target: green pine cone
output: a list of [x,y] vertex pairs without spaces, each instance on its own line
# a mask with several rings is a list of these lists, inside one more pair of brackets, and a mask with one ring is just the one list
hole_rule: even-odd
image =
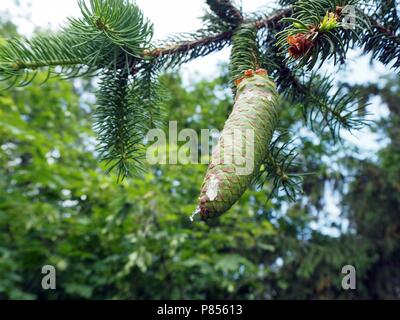
[[245,77],[238,81],[237,91],[233,110],[226,122],[217,146],[213,152],[208,170],[202,186],[198,211],[202,219],[206,219],[216,217],[222,214],[232,207],[248,188],[255,176],[259,171],[262,162],[265,158],[277,121],[277,113],[276,100],[278,96],[274,82],[269,78],[265,70],[260,69],[255,72],[251,70],[245,71]]

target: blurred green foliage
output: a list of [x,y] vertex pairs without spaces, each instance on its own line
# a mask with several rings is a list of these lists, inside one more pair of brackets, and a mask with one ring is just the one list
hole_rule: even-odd
[[[299,148],[305,171],[316,173],[306,178],[304,199],[295,204],[288,204],[284,198],[268,201],[266,190],[250,190],[229,213],[209,224],[188,221],[194,209],[206,167],[202,165],[161,165],[152,167],[142,178],[130,179],[119,185],[101,170],[93,148],[94,144],[91,126],[92,107],[87,98],[81,96],[81,86],[90,87],[90,83],[53,80],[41,87],[39,76],[31,86],[0,92],[0,299],[257,299],[400,298],[400,199],[399,194],[400,160],[397,135],[389,135],[400,115],[389,108],[392,115],[377,127],[393,140],[377,155],[377,161],[359,160],[346,154],[340,161],[347,171],[335,170],[321,159],[325,156],[337,156],[346,146],[331,146],[325,136],[316,140],[306,136],[300,141]],[[171,96],[166,108],[167,120],[178,120],[179,129],[221,128],[232,104],[226,73],[215,79],[203,79],[185,87],[179,75],[169,74],[162,79]],[[312,226],[326,206],[323,195],[328,183],[341,194],[342,219],[349,219],[350,228],[337,237],[329,236]],[[399,106],[399,79],[393,79],[384,87],[377,87],[374,94],[393,106]],[[357,291],[341,290],[341,267],[347,264],[355,265],[357,272]],[[57,268],[57,290],[44,291],[41,287],[41,267],[47,263]],[[283,127],[302,128],[294,108],[285,108],[282,117]],[[371,88],[365,88],[366,99],[371,96]]]

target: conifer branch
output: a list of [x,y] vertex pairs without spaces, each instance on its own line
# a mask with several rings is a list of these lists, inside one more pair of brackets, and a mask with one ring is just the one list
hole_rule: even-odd
[[275,28],[279,27],[277,25],[281,19],[291,16],[292,12],[292,8],[287,8],[277,12],[271,16],[266,17],[255,21],[255,27],[259,30],[263,28]]
[[236,8],[231,2],[230,0],[206,0],[206,2],[209,6],[212,11],[222,20],[230,25],[234,27],[236,27],[242,23],[243,21],[243,17],[241,11]]
[[98,106],[96,110],[94,128],[97,133],[99,142],[97,149],[100,154],[101,160],[105,162],[109,172],[116,169],[118,181],[122,181],[127,177],[143,169],[141,159],[143,155],[143,131],[144,116],[140,109],[136,103],[131,88],[132,85],[129,80],[129,75],[124,71],[107,71],[102,77],[100,83],[100,89],[97,93],[97,102]]
[[[143,56],[148,57],[161,58],[172,55],[185,53],[191,50],[195,50],[199,48],[211,45],[215,45],[216,51],[221,49],[230,42],[234,32],[233,30],[227,30],[210,36],[192,40],[193,41],[186,41],[179,43],[172,44],[168,46],[157,48],[150,51],[145,51]],[[277,23],[284,17],[290,16],[291,12],[291,9],[284,9],[272,15],[258,20],[253,22],[249,22],[249,24],[253,23],[258,30],[264,28],[272,27],[276,27]]]
[[287,141],[288,133],[284,131],[280,133],[277,133],[275,139],[270,143],[268,151],[261,168],[253,183],[257,188],[262,188],[267,182],[271,184],[271,190],[269,193],[269,198],[276,197],[279,195],[279,191],[284,191],[287,197],[291,201],[296,201],[297,197],[303,193],[302,187],[303,177],[305,174],[300,172],[300,164],[296,161],[298,154],[295,147],[292,147],[293,140]]
[[257,40],[257,30],[254,24],[247,25],[243,25],[235,31],[233,37],[232,36],[233,43],[230,60],[230,73],[231,85],[234,93],[236,93],[236,88],[238,81],[243,78],[244,72],[249,69],[254,70],[259,69],[259,50]]
[[[235,42],[234,53],[231,57],[231,80],[238,80],[241,73],[248,68],[255,69],[259,66],[266,69],[277,84],[279,91],[285,95],[292,104],[303,106],[305,119],[310,120],[313,128],[319,129],[328,127],[335,137],[341,128],[352,129],[362,124],[357,117],[358,98],[351,92],[341,92],[331,93],[333,86],[329,78],[320,76],[312,71],[317,64],[322,64],[328,59],[333,58],[335,62],[344,62],[348,50],[356,45],[386,65],[394,61],[393,68],[400,68],[400,41],[398,32],[400,24],[395,1],[330,0],[279,0],[283,8],[266,16],[244,14],[228,0],[205,0],[212,11],[203,16],[204,28],[192,34],[181,34],[159,44],[152,43],[153,26],[131,0],[77,0],[83,16],[78,19],[69,19],[69,25],[58,33],[33,36],[32,40],[18,38],[0,42],[0,80],[10,87],[28,85],[41,70],[47,71],[48,75],[57,74],[66,78],[71,77],[101,75],[96,116],[96,129],[99,139],[99,150],[103,159],[118,170],[120,180],[129,174],[129,167],[137,168],[142,148],[143,132],[160,124],[161,104],[165,99],[157,78],[159,72],[220,50]],[[346,28],[341,9],[350,4],[356,8],[355,29]],[[253,39],[251,43],[240,39]]]
[[226,31],[218,34],[203,38],[185,42],[183,42],[160,48],[157,48],[151,51],[145,51],[144,54],[145,57],[149,57],[160,58],[165,56],[177,54],[212,44],[216,44],[225,42],[229,41],[232,36],[233,31]]
[[369,21],[371,27],[365,35],[363,39],[363,43],[365,52],[371,52],[374,59],[381,61],[382,63],[386,65],[393,61],[395,62],[391,67],[396,69],[400,67],[400,37],[398,32],[399,28],[397,28],[394,30],[390,27],[382,24],[372,17],[368,16],[367,18]]

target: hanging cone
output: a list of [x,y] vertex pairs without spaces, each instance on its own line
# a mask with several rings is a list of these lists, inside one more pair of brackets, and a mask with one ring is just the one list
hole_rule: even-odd
[[246,190],[259,170],[262,162],[265,158],[268,146],[274,132],[277,119],[277,113],[276,100],[278,96],[275,84],[269,78],[265,69],[260,69],[256,71],[250,70],[244,71],[244,77],[236,81],[237,91],[233,110],[225,124],[218,143],[212,154],[211,161],[202,186],[199,200],[200,202],[197,211],[203,219],[213,218],[222,214],[232,207]]

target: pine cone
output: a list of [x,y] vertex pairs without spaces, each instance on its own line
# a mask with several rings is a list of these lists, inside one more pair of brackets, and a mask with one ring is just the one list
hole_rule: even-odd
[[[251,70],[246,71],[242,80],[238,82],[237,92],[233,110],[226,122],[219,141],[212,155],[211,160],[201,191],[198,210],[202,219],[212,218],[222,214],[232,207],[243,194],[258,172],[262,162],[265,158],[268,146],[271,140],[277,120],[277,112],[276,103],[277,93],[275,84],[270,80],[265,70],[260,69],[255,72]],[[245,141],[250,130],[254,136],[254,151],[248,152],[252,141]],[[248,167],[243,167],[237,160],[241,160]]]

